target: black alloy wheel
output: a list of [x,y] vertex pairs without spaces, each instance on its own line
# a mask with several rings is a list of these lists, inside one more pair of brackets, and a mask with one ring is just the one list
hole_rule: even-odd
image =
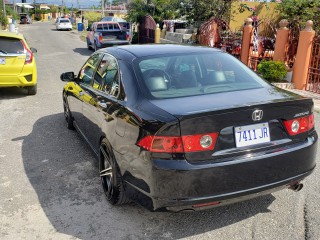
[[110,144],[104,139],[101,143],[100,147],[99,156],[99,169],[101,181],[102,186],[107,199],[112,205],[119,205],[124,204],[129,202],[129,200],[125,194],[123,186],[122,179],[111,148]]
[[73,119],[70,112],[69,108],[66,102],[66,100],[63,100],[64,116],[67,123],[67,127],[69,130],[73,130],[75,129],[73,123]]

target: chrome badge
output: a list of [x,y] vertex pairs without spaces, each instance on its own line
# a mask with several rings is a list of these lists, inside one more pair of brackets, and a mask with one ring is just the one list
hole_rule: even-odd
[[255,110],[252,114],[252,120],[255,121],[260,121],[262,119],[263,115],[263,111],[261,110]]

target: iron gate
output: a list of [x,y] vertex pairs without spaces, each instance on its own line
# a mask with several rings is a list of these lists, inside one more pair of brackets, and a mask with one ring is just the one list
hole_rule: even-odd
[[156,23],[153,18],[149,15],[146,15],[143,19],[141,24],[139,26],[139,44],[151,43],[155,43],[155,35]]
[[306,90],[311,91],[316,93],[320,93],[320,36],[316,36],[318,37],[314,38],[313,44],[311,57],[309,66],[308,75],[308,83],[306,89]]

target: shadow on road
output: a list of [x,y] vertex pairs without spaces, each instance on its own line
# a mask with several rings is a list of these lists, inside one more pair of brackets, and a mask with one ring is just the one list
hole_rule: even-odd
[[12,139],[13,142],[23,139],[22,154],[25,171],[33,187],[37,194],[43,210],[56,231],[81,239],[161,239],[165,238],[174,239],[192,236],[224,227],[251,217],[259,213],[268,212],[268,206],[276,199],[271,195],[269,195],[248,201],[227,206],[199,212],[167,213],[151,212],[135,204],[120,206],[110,206],[105,199],[98,176],[97,161],[85,143],[75,131],[67,130],[63,115],[61,113],[44,117],[35,122],[32,132],[28,136]]
[[28,96],[29,96],[26,89],[22,88],[14,87],[9,87],[7,88],[0,88],[0,100],[5,99],[13,99],[22,98]]
[[78,53],[82,55],[90,57],[89,56],[94,52],[90,50],[88,50],[88,49],[84,47],[85,48],[76,48],[72,50],[76,53]]

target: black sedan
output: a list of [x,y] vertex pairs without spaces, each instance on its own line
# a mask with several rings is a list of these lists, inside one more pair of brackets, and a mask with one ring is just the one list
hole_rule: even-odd
[[315,158],[318,137],[314,127],[313,104],[312,99],[302,97],[277,88],[263,80],[239,61],[225,52],[211,48],[171,45],[132,45],[102,49],[92,54],[76,76],[72,71],[61,74],[61,80],[68,82],[63,89],[64,112],[68,128],[77,130],[88,143],[98,158],[101,181],[108,201],[112,204],[121,204],[134,201],[153,211],[167,210],[172,211],[205,209],[251,198],[263,194],[267,194],[283,188],[288,188],[298,191],[303,187],[300,181],[313,172],[316,165]]

